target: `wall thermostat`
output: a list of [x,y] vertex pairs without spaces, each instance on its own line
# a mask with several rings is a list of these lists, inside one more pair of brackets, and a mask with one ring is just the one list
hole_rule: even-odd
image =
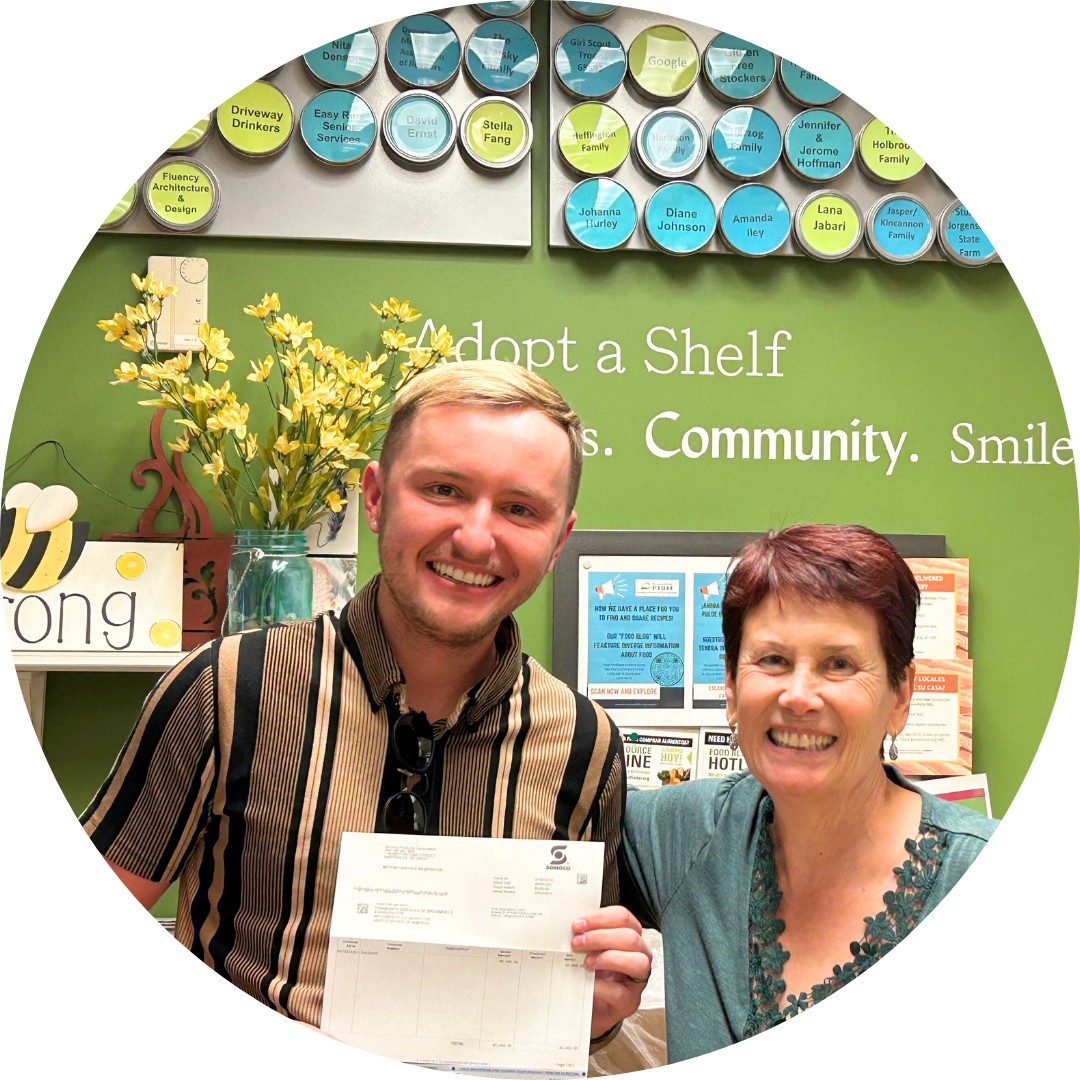
[[208,262],[204,258],[171,256],[150,256],[147,269],[159,280],[168,285],[176,285],[179,291],[175,295],[164,300],[158,326],[158,349],[164,352],[177,352],[191,350],[201,351],[203,346],[198,336],[199,326],[208,319]]

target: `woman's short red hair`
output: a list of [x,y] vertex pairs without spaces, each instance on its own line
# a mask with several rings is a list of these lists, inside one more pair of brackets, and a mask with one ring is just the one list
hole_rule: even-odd
[[910,569],[886,538],[864,526],[850,525],[806,524],[792,526],[752,541],[742,551],[726,587],[721,611],[727,661],[733,673],[737,667],[744,617],[771,595],[799,596],[829,604],[848,603],[869,607],[877,617],[881,647],[886,660],[890,686],[899,687],[913,658],[915,624],[920,592]]

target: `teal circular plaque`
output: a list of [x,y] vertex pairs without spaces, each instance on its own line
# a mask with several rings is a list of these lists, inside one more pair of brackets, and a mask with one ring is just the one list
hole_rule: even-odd
[[789,124],[784,136],[784,157],[790,169],[799,179],[814,183],[829,182],[843,173],[852,162],[855,147],[854,138],[848,125],[837,113],[823,109],[811,109],[798,114]]
[[308,150],[319,160],[327,164],[341,166],[356,164],[366,158],[374,147],[377,131],[376,119],[364,99],[351,91],[340,89],[329,89],[318,94],[309,101],[302,112],[300,124],[301,137]]
[[458,74],[462,53],[460,42],[453,28],[443,19],[431,14],[419,14],[402,20],[394,26],[388,35],[385,48],[387,70],[395,80],[407,87],[437,90],[448,86]]
[[368,28],[336,39],[303,54],[304,65],[315,80],[325,86],[346,88],[360,85],[369,79],[376,68],[379,52],[378,41]]
[[840,90],[806,69],[787,59],[782,59],[780,66],[780,86],[795,103],[807,106],[827,105],[836,100],[841,94]]
[[939,221],[938,234],[939,247],[950,260],[960,265],[975,267],[986,265],[995,259],[996,250],[983,229],[960,200],[955,200],[942,211]]
[[776,70],[776,59],[773,53],[729,33],[721,33],[712,39],[703,56],[702,73],[706,87],[723,100],[734,102],[751,101],[762,95],[774,81]]
[[564,203],[564,224],[569,237],[578,245],[588,250],[601,252],[614,250],[624,245],[631,239],[637,224],[636,207],[632,196],[620,183],[607,177],[597,177],[583,180],[572,189]]
[[715,233],[717,220],[715,208],[709,196],[701,189],[686,181],[673,181],[658,188],[648,200],[644,214],[645,235],[653,245],[666,253],[676,255],[688,255],[699,251],[707,245]]
[[491,94],[517,94],[531,83],[539,67],[539,51],[535,40],[525,28],[510,19],[494,19],[481,24],[468,39],[465,52],[465,71],[471,82],[481,90]]
[[382,119],[382,136],[388,151],[401,163],[420,168],[437,165],[449,155],[453,148],[457,133],[457,120],[449,105],[436,94],[421,90],[413,90],[400,95],[387,106]]

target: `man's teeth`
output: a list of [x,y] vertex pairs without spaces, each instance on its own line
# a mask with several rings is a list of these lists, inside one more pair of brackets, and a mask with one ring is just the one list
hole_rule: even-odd
[[462,583],[484,587],[491,585],[497,580],[496,576],[481,573],[465,572],[449,564],[438,562],[432,562],[432,567],[439,575]]
[[802,750],[813,750],[820,751],[828,748],[836,741],[836,737],[829,735],[816,735],[798,734],[776,729],[770,729],[769,736],[772,742],[777,745],[786,748]]

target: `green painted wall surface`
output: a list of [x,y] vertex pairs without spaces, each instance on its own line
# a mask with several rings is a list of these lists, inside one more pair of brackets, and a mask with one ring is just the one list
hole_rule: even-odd
[[[127,502],[145,506],[151,496],[131,484],[130,467],[146,455],[149,412],[134,403],[144,392],[108,383],[126,352],[104,342],[94,323],[133,299],[128,273],[144,271],[149,254],[205,256],[210,264],[210,321],[232,336],[232,384],[244,391],[248,362],[267,353],[259,324],[240,310],[267,291],[278,291],[287,310],[315,322],[317,336],[355,354],[374,347],[379,325],[367,305],[391,295],[406,297],[461,338],[482,320],[486,352],[495,338],[556,342],[569,330],[568,371],[557,343],[554,363],[541,370],[575,405],[601,451],[587,461],[578,507],[580,528],[758,530],[806,520],[859,522],[886,532],[945,533],[950,554],[971,559],[971,650],[975,662],[974,767],[989,774],[995,812],[1007,810],[1038,744],[1059,688],[1077,591],[1078,523],[1076,478],[1072,465],[956,464],[949,453],[967,454],[951,435],[955,424],[970,423],[978,435],[1028,437],[1028,424],[1047,423],[1050,442],[1069,435],[1050,365],[1026,308],[1004,266],[971,271],[939,263],[895,268],[865,259],[827,267],[804,259],[671,258],[639,252],[607,258],[546,247],[546,163],[535,153],[534,246],[529,252],[177,237],[94,237],[68,280],[43,333],[25,380],[11,435],[9,461],[46,437],[59,439],[80,472]],[[44,751],[74,809],[86,804],[122,742],[151,680],[143,676],[50,675]],[[658,458],[645,448],[644,428],[662,410],[681,414],[678,423],[657,424],[658,439],[673,449],[688,426],[851,430],[852,420],[908,436],[892,477],[880,462]],[[749,346],[749,331],[759,330],[761,372],[772,368],[764,348],[778,329],[789,332],[778,378],[648,372],[670,362],[645,344],[651,327],[670,327],[678,338],[658,341],[682,354],[684,327],[695,344]],[[134,528],[137,515],[81,482],[46,448],[6,483],[21,479],[72,485],[95,532]],[[544,662],[551,656],[551,599],[549,582],[520,612],[525,648]],[[596,368],[603,341],[621,343],[624,374],[604,374]],[[533,99],[540,150],[546,109],[542,86]],[[250,394],[258,431],[270,420],[256,394]],[[361,569],[375,569],[373,543],[366,544]],[[546,346],[535,344],[533,359],[547,358]],[[497,355],[512,356],[513,345],[503,341]]]

